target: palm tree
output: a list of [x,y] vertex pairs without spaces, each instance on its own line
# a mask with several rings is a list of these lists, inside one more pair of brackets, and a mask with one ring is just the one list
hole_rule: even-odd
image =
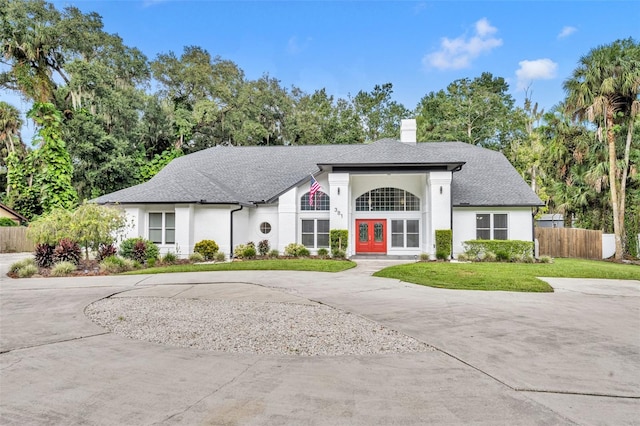
[[19,110],[13,106],[3,101],[0,101],[0,143],[4,143],[6,147],[6,154],[16,151],[16,141],[20,140],[19,136],[22,123]]
[[[567,94],[566,104],[570,113],[576,118],[582,120],[586,119],[597,124],[599,140],[601,143],[603,129],[608,147],[609,173],[609,182],[616,248],[615,258],[621,261],[623,254],[624,215],[626,180],[629,167],[629,153],[635,120],[640,110],[640,102],[638,98],[640,91],[640,45],[630,38],[592,49],[587,55],[580,58],[579,65],[563,86]],[[630,127],[624,153],[622,171],[619,164],[616,149],[616,127],[624,124]]]

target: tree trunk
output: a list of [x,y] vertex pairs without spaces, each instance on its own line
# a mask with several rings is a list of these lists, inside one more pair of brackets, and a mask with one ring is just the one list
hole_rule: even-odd
[[[630,151],[634,127],[635,127],[635,121],[632,117],[629,121],[624,154],[624,168],[621,179],[619,195],[619,201],[620,205],[618,213],[619,213],[619,221],[621,229],[621,238],[626,237],[625,220],[624,213],[625,215],[626,193],[626,183],[629,169]],[[623,250],[625,245],[623,240]]]
[[613,109],[609,107],[606,111],[606,131],[609,155],[609,178],[612,208],[613,212],[613,220],[615,240],[615,260],[622,260],[623,255],[621,227],[619,212],[618,195],[618,191],[616,183],[616,174],[617,169],[616,164],[616,150],[615,143],[614,122]]

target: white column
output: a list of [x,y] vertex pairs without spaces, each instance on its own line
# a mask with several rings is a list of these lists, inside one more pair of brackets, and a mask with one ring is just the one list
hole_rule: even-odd
[[288,244],[296,242],[297,228],[297,206],[298,200],[296,188],[293,188],[279,197],[278,206],[278,249],[280,253],[283,253],[285,248]]
[[430,172],[428,179],[428,193],[430,209],[429,226],[430,228],[428,237],[430,241],[430,245],[428,253],[435,255],[435,231],[443,229],[451,229],[451,221],[452,217],[451,204],[451,187],[452,173],[448,171],[446,172]]
[[328,178],[329,183],[330,207],[330,229],[347,229],[349,233],[349,244],[347,248],[347,257],[353,250],[351,241],[353,241],[352,230],[350,226],[349,205],[350,207],[350,187],[349,185],[350,177],[348,173],[329,173]]
[[175,239],[176,245],[175,252],[182,258],[186,258],[193,252],[193,248],[195,244],[194,239],[194,207],[191,203],[190,205],[180,206],[175,206]]

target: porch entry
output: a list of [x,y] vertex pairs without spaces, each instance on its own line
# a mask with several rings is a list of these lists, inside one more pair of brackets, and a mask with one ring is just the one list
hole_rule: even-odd
[[356,228],[358,233],[356,240],[356,253],[387,253],[386,232],[386,219],[356,219]]

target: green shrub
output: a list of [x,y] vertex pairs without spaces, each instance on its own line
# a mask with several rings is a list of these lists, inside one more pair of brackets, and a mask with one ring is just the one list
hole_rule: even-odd
[[490,251],[488,251],[484,253],[482,259],[480,259],[484,262],[494,262],[498,259],[497,258],[496,254]]
[[0,217],[0,227],[9,227],[18,226],[20,225],[13,220],[7,217]]
[[177,256],[176,254],[172,252],[167,252],[162,258],[162,262],[166,264],[173,264],[177,262]]
[[234,258],[242,258],[242,255],[244,251],[247,247],[245,244],[240,244],[235,247],[233,252]]
[[75,272],[77,268],[75,264],[67,261],[63,261],[55,264],[50,271],[50,275],[56,277],[62,277],[70,275]]
[[277,249],[273,249],[269,252],[268,256],[271,258],[278,258],[279,256],[279,251]]
[[448,259],[450,257],[452,250],[452,230],[448,229],[435,230],[436,257],[437,259],[444,260]]
[[499,261],[505,261],[507,262],[511,260],[511,257],[508,251],[500,249],[498,250],[497,250],[495,254],[496,256],[496,260]]
[[464,242],[463,245],[466,253],[471,260],[484,260],[485,255],[487,252],[491,252],[497,255],[498,253],[503,252],[499,255],[508,259],[521,259],[526,256],[533,256],[534,244],[532,241],[509,240],[470,240]]
[[224,252],[219,251],[215,256],[215,261],[219,262],[223,262],[226,260],[226,256]]
[[300,249],[298,253],[298,256],[301,257],[309,257],[310,255],[310,251],[305,247],[301,249]]
[[261,241],[258,244],[258,252],[261,256],[265,256],[269,253],[270,249],[270,245],[269,240],[266,239]]
[[34,256],[36,265],[43,268],[47,268],[51,266],[54,262],[53,258],[54,250],[55,246],[45,243],[40,243],[35,246]]
[[348,230],[342,229],[331,229],[330,232],[330,247],[332,252],[335,250],[340,250],[345,251],[348,246]]
[[21,269],[26,266],[30,265],[35,266],[37,267],[36,262],[33,258],[27,258],[20,260],[11,264],[10,269],[9,271],[12,273],[16,273]]
[[291,243],[286,246],[284,250],[284,254],[287,256],[298,257],[302,256],[305,251],[306,251],[308,257],[308,250],[304,245],[296,243]]
[[189,260],[192,262],[202,262],[206,259],[204,257],[201,253],[195,252],[189,255]]
[[336,250],[332,250],[332,258],[337,259],[345,259],[346,257],[346,253],[344,250],[334,249]]
[[324,259],[325,258],[328,256],[328,249],[324,248],[319,248],[321,249],[318,249],[317,253],[319,257]]
[[430,257],[428,253],[421,253],[419,257],[420,260],[423,261],[429,261],[430,259]]
[[534,257],[529,255],[525,256],[524,256],[520,259],[517,261],[524,263],[534,263],[535,261]]
[[76,265],[79,263],[81,256],[81,249],[79,244],[67,238],[62,238],[53,251],[53,259],[55,263],[66,262],[70,262]]
[[32,276],[38,272],[38,267],[35,265],[31,264],[27,264],[21,268],[16,272],[19,278],[28,278]]
[[468,261],[469,259],[468,255],[465,253],[459,253],[457,256],[457,260],[460,261]]
[[246,245],[243,251],[242,252],[242,258],[247,259],[254,259],[256,256],[256,248],[250,245]]
[[194,248],[194,252],[201,254],[205,260],[209,261],[214,259],[217,252],[218,252],[219,248],[218,244],[213,240],[202,240],[195,244]]
[[159,250],[156,244],[148,240],[146,240],[140,237],[135,237],[123,241],[120,245],[120,249],[119,253],[122,257],[143,263],[147,262],[147,265],[152,259],[155,260],[159,257]]
[[115,274],[123,272],[134,269],[134,262],[130,259],[126,259],[116,256],[109,256],[103,260],[100,264],[100,270],[107,273],[111,274]]
[[553,263],[553,259],[549,256],[545,256],[540,256],[539,261],[541,263]]

